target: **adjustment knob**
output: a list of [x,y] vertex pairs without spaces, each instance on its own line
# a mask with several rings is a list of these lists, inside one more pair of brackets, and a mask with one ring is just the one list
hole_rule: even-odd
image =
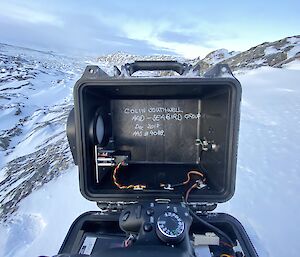
[[179,215],[173,212],[167,211],[158,218],[157,222],[156,231],[157,235],[160,239],[162,241],[166,243],[170,243],[175,244],[179,243],[184,239],[185,233],[185,226],[184,222],[179,216]]

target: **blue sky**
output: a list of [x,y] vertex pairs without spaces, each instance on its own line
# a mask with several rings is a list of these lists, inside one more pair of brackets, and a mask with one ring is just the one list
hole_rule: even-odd
[[300,34],[300,1],[235,1],[159,1],[155,0],[149,1],[112,1],[90,0],[82,1],[69,0],[35,1],[30,0],[22,1],[6,1],[0,0],[0,42],[45,50],[51,50],[63,53],[81,55],[101,55],[121,51],[136,54],[175,54],[191,58],[199,56],[204,57],[207,53],[220,48],[242,51],[266,41],[274,41],[289,36]]

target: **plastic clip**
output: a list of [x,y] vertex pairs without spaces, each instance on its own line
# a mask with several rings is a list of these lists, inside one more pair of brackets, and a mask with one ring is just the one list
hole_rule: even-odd
[[207,186],[203,181],[199,179],[200,180],[196,180],[197,185],[197,189],[201,189]]
[[171,184],[161,184],[161,187],[163,187],[163,189],[168,190],[174,190],[174,189]]

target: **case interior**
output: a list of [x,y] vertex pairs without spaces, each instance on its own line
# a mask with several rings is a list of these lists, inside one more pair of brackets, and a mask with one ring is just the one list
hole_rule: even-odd
[[[175,184],[186,180],[188,171],[195,170],[205,173],[208,186],[200,190],[195,190],[191,196],[192,201],[222,202],[228,200],[234,194],[237,137],[240,95],[240,86],[237,80],[230,78],[217,79],[199,78],[147,79],[131,78],[129,79],[113,79],[97,81],[79,81],[75,90],[75,110],[77,122],[81,126],[75,130],[82,132],[77,138],[80,151],[79,161],[81,192],[87,198],[94,201],[109,200],[120,200],[153,199],[157,198],[180,199],[186,188],[180,187],[170,190],[161,189],[160,183]],[[130,158],[126,167],[122,166],[118,174],[118,180],[123,184],[147,184],[147,190],[120,190],[112,182],[113,167],[96,167],[95,158],[95,144],[102,151],[117,151],[129,153]],[[102,131],[96,126],[99,118],[104,127]],[[99,135],[103,137],[102,141],[96,140]],[[203,143],[208,148],[203,151]],[[94,175],[97,169],[99,174]]]

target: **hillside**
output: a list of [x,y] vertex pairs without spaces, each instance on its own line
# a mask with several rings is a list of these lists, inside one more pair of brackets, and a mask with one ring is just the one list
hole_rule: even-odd
[[255,69],[264,66],[276,67],[280,68],[285,65],[296,60],[300,60],[300,35],[297,36],[289,37],[279,40],[272,42],[266,42],[254,47],[253,47],[246,51],[238,53],[239,52],[228,52],[228,50],[224,49],[217,50],[209,54],[204,58],[200,60],[198,59],[193,60],[193,62],[198,62],[202,68],[202,72],[204,72],[209,68],[217,63],[226,63],[230,66],[233,71],[241,71]]

